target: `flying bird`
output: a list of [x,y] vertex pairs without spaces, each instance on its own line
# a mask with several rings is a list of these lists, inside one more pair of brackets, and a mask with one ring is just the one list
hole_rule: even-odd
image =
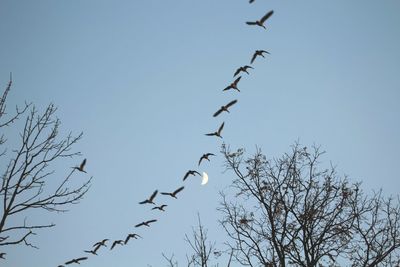
[[93,245],[93,247],[99,247],[103,246],[107,247],[105,243],[106,242],[110,239],[103,239],[103,240],[98,242]]
[[150,223],[156,222],[158,220],[154,219],[153,220],[149,220],[138,224],[134,226],[136,227],[145,226],[150,227]]
[[79,167],[73,167],[73,169],[75,169],[81,172],[87,173],[84,169],[86,162],[86,160],[87,162],[86,157],[82,162]]
[[158,190],[155,190],[151,196],[147,199],[141,202],[138,203],[141,204],[145,204],[147,203],[152,204],[156,205],[155,204],[153,201],[156,196],[158,192]]
[[153,210],[157,209],[161,211],[166,211],[163,209],[169,205],[162,204],[164,205],[153,207],[152,210]]
[[73,259],[64,263],[67,265],[74,263],[80,264],[80,261],[86,260],[89,258],[87,257],[82,257],[74,259]]
[[189,170],[189,172],[188,170],[183,178],[183,182],[184,181],[190,176],[188,175],[192,175],[195,176],[196,174],[200,176],[201,174],[198,172],[194,170]]
[[239,93],[240,91],[237,86],[237,85],[241,78],[241,76],[239,76],[236,80],[224,89],[222,90],[224,91],[231,90],[229,89],[234,89],[238,91]]
[[125,246],[131,238],[137,239],[139,236],[140,238],[142,237],[137,234],[133,233],[134,234],[129,234],[126,238],[124,242]]
[[211,153],[205,153],[207,154],[203,154],[200,159],[198,163],[198,165],[200,165],[203,159],[210,161],[209,156],[215,156],[215,154]]
[[1,259],[5,259],[5,255],[8,254],[3,252],[1,254],[0,252],[0,257]]
[[229,113],[229,112],[228,108],[237,103],[237,100],[234,100],[230,102],[224,106],[221,106],[219,110],[213,114],[213,117],[217,117],[218,115],[224,111]]
[[96,248],[92,250],[84,250],[85,253],[94,254],[92,255],[97,255],[97,250],[102,246],[96,246],[98,247],[94,247]]
[[271,54],[267,51],[263,50],[256,50],[252,57],[251,61],[251,65],[253,63],[257,56],[261,56],[265,58],[266,57],[262,54],[264,53]]
[[247,25],[256,25],[264,28],[265,29],[267,28],[264,26],[264,22],[269,18],[271,17],[274,12],[273,11],[272,9],[271,11],[270,11],[259,20],[254,21],[256,22],[251,21],[253,22],[246,22]]
[[212,133],[205,134],[205,135],[210,136],[216,136],[222,138],[221,133],[223,129],[224,125],[224,122],[223,122],[217,131]]
[[248,69],[251,68],[249,69],[254,69],[253,67],[246,65],[245,66],[239,67],[235,72],[233,76],[234,77],[240,73],[240,72],[244,72],[248,74],[250,73],[246,70]]
[[174,198],[178,198],[175,196],[181,191],[184,189],[184,186],[181,187],[177,189],[173,192],[172,193],[164,192],[160,193],[163,195],[168,195]]
[[115,240],[112,245],[110,249],[111,251],[117,244],[122,245],[124,244],[124,240]]

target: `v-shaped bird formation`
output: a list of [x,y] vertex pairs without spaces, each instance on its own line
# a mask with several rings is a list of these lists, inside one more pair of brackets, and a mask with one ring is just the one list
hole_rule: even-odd
[[[101,240],[95,243],[90,249],[82,251],[88,255],[98,255],[98,251],[103,247],[107,247],[107,242],[110,242],[111,246],[109,250],[110,251],[119,247],[127,245],[129,240],[141,238],[140,234],[129,232],[124,238],[112,241],[107,238]],[[236,79],[223,89],[223,91],[237,91],[236,93],[240,92],[238,85],[242,78],[239,74],[246,73],[246,76],[250,74],[248,69],[254,69],[252,65],[257,57],[261,57],[265,58],[264,54],[271,54],[265,50],[256,50],[253,54],[250,61],[250,65],[243,65],[234,71],[234,77],[238,76]],[[148,206],[144,204],[149,204],[153,205],[152,210],[164,212],[168,204],[156,204],[155,200],[159,192],[157,188],[148,198],[138,202],[141,205]],[[255,26],[259,26],[266,29],[265,24],[268,19],[275,13],[271,10],[264,15],[261,19],[253,21],[246,22],[247,25]],[[214,119],[223,113],[223,112],[230,113],[229,109],[238,103],[237,98],[220,107],[213,115]],[[150,228],[150,226],[158,221],[157,219],[151,219],[149,220],[145,220],[135,225],[134,224],[135,229]],[[177,195],[183,191],[185,187],[181,186],[171,192],[161,192],[160,195],[171,198],[177,199]],[[223,140],[222,133],[226,122],[222,122],[216,131],[205,134],[207,136],[215,136]],[[88,259],[88,257],[78,257],[65,262],[64,265],[58,265],[58,267],[62,267],[65,265],[76,264],[80,264]],[[203,153],[199,160],[197,165],[200,166],[203,161],[210,161],[210,156],[217,156],[210,152]],[[189,169],[185,174],[183,178],[183,182],[191,176],[201,176],[197,170],[193,170]],[[75,170],[86,173],[85,168],[86,160],[85,158],[79,166],[72,168]],[[250,5],[255,0],[249,0]],[[155,212],[155,214],[162,214],[159,212]],[[0,256],[2,257],[6,254],[4,253]]]

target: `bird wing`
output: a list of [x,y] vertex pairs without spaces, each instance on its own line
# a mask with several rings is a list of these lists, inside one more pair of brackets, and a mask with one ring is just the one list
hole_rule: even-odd
[[139,227],[145,225],[145,223],[143,222],[141,223],[140,223],[136,225],[135,226],[135,227]]
[[254,68],[248,65],[245,65],[243,68],[247,70],[248,68],[253,69],[254,69]]
[[247,25],[256,25],[258,23],[254,22],[246,22]]
[[188,177],[190,173],[190,171],[188,171],[183,178],[183,181],[185,181]]
[[126,238],[124,242],[124,244],[128,244],[127,243],[132,236],[130,233]]
[[171,193],[165,192],[161,192],[162,195],[171,195]]
[[79,168],[80,168],[82,171],[86,163],[86,157],[82,162]]
[[215,132],[213,133],[204,134],[207,136],[213,136],[217,134]]
[[152,223],[158,221],[155,219],[151,220],[149,220],[146,222],[147,224]]
[[149,201],[152,202],[156,196],[158,192],[158,190],[155,190],[151,196],[150,195]]
[[71,264],[75,262],[75,259],[65,262],[66,266],[67,265]]
[[230,85],[228,86],[224,89],[222,90],[224,91],[228,90],[233,87]]
[[86,260],[89,258],[87,257],[79,257],[81,258],[77,258],[76,261],[81,261]]
[[252,3],[256,0],[249,0],[249,3]]
[[237,100],[234,100],[230,102],[224,107],[228,108],[235,104],[236,102],[237,104]]
[[264,53],[271,54],[267,51],[263,50],[258,50],[262,53],[260,54]]
[[198,164],[199,166],[204,157],[202,156],[199,161]]
[[219,128],[218,130],[218,134],[221,134],[222,130],[224,126],[224,121]]
[[241,78],[241,76],[237,78],[234,82],[234,83],[236,86],[238,82],[239,82]]
[[235,72],[233,76],[234,77],[240,73],[241,69],[242,68],[238,68]]
[[169,205],[163,204],[163,206],[162,204],[160,208],[162,209],[168,206]]
[[175,195],[184,189],[184,186],[183,186],[179,188],[173,192],[173,195]]
[[210,156],[214,156],[216,155],[212,153],[208,153],[205,155]]
[[253,63],[257,56],[257,52],[255,52],[252,57],[251,61],[251,65]]
[[150,202],[146,199],[147,200],[145,200],[141,202],[138,203],[140,204],[145,204]]
[[194,173],[199,175],[200,177],[201,175],[198,171],[194,171]]
[[152,210],[158,209],[160,207],[153,207]]
[[268,13],[262,17],[260,21],[262,25],[269,17],[271,17],[274,12],[273,11],[274,10],[269,11]]
[[214,116],[212,117],[217,117],[219,114],[223,112],[223,109],[222,108],[220,109],[212,115]]

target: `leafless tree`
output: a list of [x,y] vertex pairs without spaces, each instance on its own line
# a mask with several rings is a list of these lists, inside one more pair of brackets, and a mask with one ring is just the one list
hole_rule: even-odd
[[[32,247],[36,247],[29,241],[29,237],[36,234],[38,229],[56,226],[52,223],[28,222],[28,211],[43,210],[50,212],[63,212],[72,204],[78,203],[89,189],[91,178],[79,178],[78,182],[71,179],[77,168],[69,168],[65,175],[56,174],[52,166],[66,158],[72,158],[81,154],[70,150],[82,136],[82,133],[75,137],[70,134],[63,138],[59,135],[60,120],[55,117],[56,108],[52,103],[41,113],[31,104],[25,104],[23,109],[16,109],[15,113],[7,118],[6,107],[7,96],[11,88],[12,82],[11,78],[0,100],[0,134],[1,162],[0,167],[4,168],[1,173],[0,203],[1,207],[0,220],[0,246],[16,245],[21,243]],[[10,144],[10,152],[5,148],[7,140],[3,130],[7,127],[12,127],[15,144]],[[19,125],[16,121],[25,115],[21,132],[16,129]],[[79,172],[79,175],[85,175]]]
[[235,173],[230,191],[221,193],[222,199],[219,209],[223,215],[221,223],[229,237],[228,245],[234,252],[235,261],[244,266],[351,266],[375,266],[394,262],[399,258],[395,255],[400,245],[399,224],[400,212],[398,200],[391,199],[385,200],[381,193],[370,196],[363,194],[359,183],[350,184],[346,177],[340,177],[332,164],[324,169],[319,161],[323,153],[318,146],[311,149],[295,144],[291,152],[277,159],[268,160],[259,148],[254,155],[245,160],[243,148],[232,152],[228,146],[222,145],[222,152],[226,160],[226,169]]

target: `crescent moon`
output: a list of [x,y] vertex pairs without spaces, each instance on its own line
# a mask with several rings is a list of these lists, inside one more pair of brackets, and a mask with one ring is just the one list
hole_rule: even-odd
[[205,172],[203,172],[201,185],[204,185],[208,183],[208,178],[209,180],[208,176],[209,175]]

